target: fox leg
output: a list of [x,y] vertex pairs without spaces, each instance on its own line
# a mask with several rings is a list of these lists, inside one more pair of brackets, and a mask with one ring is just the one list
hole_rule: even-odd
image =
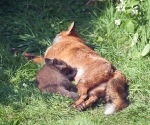
[[95,102],[100,98],[104,98],[105,96],[106,82],[105,82],[103,83],[102,83],[96,86],[89,90],[88,95],[88,100],[87,100],[76,107],[77,110],[81,110],[80,111],[85,109]]
[[[74,102],[72,106],[75,108],[82,103],[84,104],[83,102],[87,99],[88,95],[88,91],[92,88],[99,85],[100,84],[104,83],[104,82],[109,80],[112,76],[113,72],[113,70],[110,64],[104,64],[100,66],[102,67],[98,68],[97,69],[97,64],[96,64],[97,62],[95,64],[95,65],[91,65],[85,72],[82,77],[79,81],[76,87],[77,87],[78,91],[80,95],[79,99],[78,100]],[[93,75],[89,75],[90,72]],[[89,101],[90,103],[90,100]]]
[[84,102],[77,106],[76,107],[77,110],[81,111],[85,109],[98,100],[98,97],[95,95],[91,95],[93,96],[90,96],[88,100]]
[[69,91],[63,87],[59,87],[58,89],[57,87],[57,93],[62,94],[60,95],[66,96],[75,100],[77,100],[79,97],[77,93],[72,91]]
[[38,56],[28,53],[25,52],[22,54],[27,60],[31,60],[36,63],[46,63],[44,61],[44,57]]
[[17,48],[12,48],[11,51],[11,53],[14,53],[12,54],[17,53],[22,54],[27,60],[31,60],[36,63],[44,63],[44,58],[43,57],[34,55],[30,53],[27,53],[22,50],[16,49]]
[[79,82],[77,86],[78,91],[80,95],[80,98],[79,96],[78,100],[75,101],[71,106],[75,108],[77,108],[77,106],[84,102],[88,95],[87,96],[88,89],[85,85],[84,83],[80,82]]

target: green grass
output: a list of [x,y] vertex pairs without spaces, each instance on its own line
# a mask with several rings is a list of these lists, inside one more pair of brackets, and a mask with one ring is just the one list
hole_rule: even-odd
[[[6,2],[3,0],[0,3],[0,125],[79,125],[150,125],[150,86],[149,82],[150,72],[150,56],[148,55],[142,58],[141,53],[143,49],[148,42],[150,33],[150,14],[149,16],[150,8],[150,2],[145,1],[145,19],[147,20],[146,24],[141,24],[137,30],[139,34],[138,42],[135,46],[131,47],[132,39],[134,33],[129,33],[121,26],[116,26],[113,22],[117,19],[129,19],[123,14],[118,15],[115,11],[115,6],[108,2],[103,2],[94,7],[89,7],[84,4],[88,1],[86,0],[81,1],[73,0],[64,0],[61,2],[58,0],[46,0],[42,1],[28,0],[17,0],[15,1],[11,0]],[[16,48],[39,55],[43,55],[46,49],[51,43],[56,34],[63,30],[66,30],[72,21],[76,21],[76,29],[82,38],[100,54],[111,62],[126,75],[129,85],[129,90],[130,106],[114,115],[110,115],[108,116],[103,114],[105,108],[101,100],[99,101],[85,111],[79,112],[69,107],[73,100],[59,95],[45,94],[40,92],[35,85],[35,78],[36,72],[40,69],[41,65],[38,65],[26,60],[19,54],[13,54],[10,52],[11,48]]]

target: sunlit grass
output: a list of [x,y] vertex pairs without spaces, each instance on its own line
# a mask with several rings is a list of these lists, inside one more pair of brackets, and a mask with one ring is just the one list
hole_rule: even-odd
[[[147,15],[147,21],[146,25],[141,25],[138,30],[139,36],[137,44],[131,48],[131,46],[134,33],[128,33],[123,27],[115,25],[115,19],[123,19],[126,17],[122,14],[118,15],[115,12],[115,8],[114,4],[103,2],[97,8],[84,6],[87,1],[76,1],[74,0],[61,2],[56,0],[46,1],[25,1],[19,2],[11,1],[2,6],[0,3],[0,39],[1,37],[0,46],[0,124],[5,125],[11,124],[14,125],[39,125],[43,124],[48,125],[100,125],[149,125],[150,123],[150,87],[149,83],[150,67],[150,56],[141,57],[141,53],[146,44],[149,39],[149,24],[150,16],[148,15],[150,11],[150,5],[149,1],[145,2]],[[79,112],[74,109],[70,108],[70,104],[72,104],[73,100],[59,95],[53,95],[41,93],[37,88],[35,84],[35,75],[42,65],[38,65],[26,60],[19,54],[11,54],[11,48],[16,48],[39,55],[43,55],[46,49],[51,43],[56,34],[63,30],[66,30],[72,21],[76,21],[76,29],[82,38],[100,54],[111,62],[126,75],[129,86],[129,90],[130,106],[114,115],[107,116],[103,114],[105,108],[101,100],[83,112]]]

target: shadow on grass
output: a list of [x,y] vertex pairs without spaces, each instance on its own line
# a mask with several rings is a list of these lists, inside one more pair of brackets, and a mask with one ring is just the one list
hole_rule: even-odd
[[[10,46],[5,43],[5,41],[3,42],[1,42],[0,51],[0,104],[7,106],[11,105],[15,105],[15,103],[18,105],[17,103],[23,101],[23,98],[28,97],[30,97],[33,92],[34,92],[35,86],[34,79],[35,73],[38,68],[38,66],[32,63],[25,61],[21,55],[13,55],[10,51]],[[28,89],[24,87],[28,85]],[[2,39],[1,39],[2,41],[4,40]]]
[[[42,1],[38,0],[28,1],[23,0],[21,1],[15,1],[11,0],[6,2],[6,1],[2,0],[0,4],[0,14],[2,18],[0,18],[1,26],[2,35],[6,38],[6,42],[13,48],[17,47],[29,52],[34,52],[45,51],[46,47],[51,43],[56,34],[62,31],[62,30],[66,30],[72,21],[76,21],[76,29],[80,36],[84,38],[83,36],[88,34],[88,32],[92,32],[92,27],[93,29],[92,23],[90,23],[92,19],[92,14],[93,12],[102,13],[109,4],[105,2],[99,3],[101,4],[97,7],[93,8],[95,7],[86,6],[86,4],[87,0],[69,0],[71,1],[65,0],[62,1],[58,0]],[[90,43],[86,43],[93,48],[95,47]]]
[[[62,0],[64,1],[56,0],[43,1],[37,0],[28,1],[24,0],[20,1],[21,0],[14,1],[12,0],[8,1],[2,0],[0,3],[0,25],[1,37],[3,37],[3,46],[1,46],[1,64],[0,69],[1,73],[0,78],[0,97],[1,95],[0,102],[1,104],[8,105],[17,101],[21,102],[22,98],[21,95],[27,95],[31,96],[34,87],[32,85],[31,89],[25,90],[27,89],[20,89],[25,78],[23,77],[15,83],[10,83],[10,79],[15,75],[18,69],[24,71],[24,69],[19,69],[22,64],[22,62],[25,63],[20,56],[15,56],[10,53],[11,48],[18,48],[30,52],[39,53],[42,51],[44,52],[48,45],[50,45],[52,41],[56,34],[63,30],[66,30],[72,21],[75,21],[77,26],[76,31],[82,36],[87,33],[92,31],[93,26],[89,25],[92,19],[91,13],[94,11],[100,13],[105,10],[106,6],[108,6],[105,1],[97,8],[90,7],[86,5],[87,0]],[[93,44],[87,43],[90,47],[94,48]],[[31,67],[25,67],[28,69]],[[28,80],[24,82],[29,82]]]

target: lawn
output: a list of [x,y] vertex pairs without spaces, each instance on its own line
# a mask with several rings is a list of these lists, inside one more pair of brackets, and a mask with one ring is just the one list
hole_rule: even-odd
[[[150,85],[149,81],[150,77],[150,28],[150,1],[132,0],[122,4],[126,5],[125,12],[116,9],[119,7],[123,10],[118,3],[113,3],[109,1],[102,2],[98,2],[94,5],[90,6],[86,6],[87,0],[42,0],[44,1],[36,0],[8,0],[10,1],[1,0],[0,3],[0,77],[0,125],[78,125],[150,125]],[[76,25],[76,30],[81,37],[85,40],[87,45],[91,47],[98,53],[111,62],[116,68],[121,70],[126,75],[129,86],[129,93],[130,105],[125,109],[113,115],[104,115],[105,107],[102,100],[100,100],[86,110],[87,111],[80,112],[70,107],[73,101],[72,99],[58,95],[42,93],[39,91],[35,84],[35,78],[36,72],[43,66],[24,59],[21,54],[15,54],[11,53],[11,49],[14,48],[39,55],[43,55],[47,47],[50,46],[56,34],[63,30],[66,30],[72,21],[75,21]],[[139,11],[132,11],[136,13],[131,13],[132,9],[137,10]]]

